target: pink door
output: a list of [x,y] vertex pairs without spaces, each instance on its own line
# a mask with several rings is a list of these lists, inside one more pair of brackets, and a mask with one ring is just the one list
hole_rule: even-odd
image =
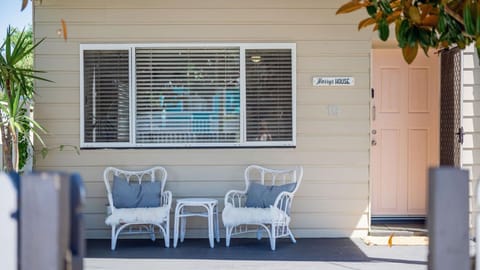
[[409,65],[403,60],[400,49],[372,50],[372,76],[373,92],[371,106],[371,179],[372,187],[371,212],[373,216],[422,216],[426,214],[427,192],[427,173],[428,167],[439,164],[439,58],[437,54],[430,53],[430,57],[426,57],[420,50],[415,61]]

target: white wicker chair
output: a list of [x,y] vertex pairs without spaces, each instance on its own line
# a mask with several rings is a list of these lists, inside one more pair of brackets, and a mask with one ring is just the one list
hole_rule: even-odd
[[[222,218],[226,229],[226,246],[229,247],[232,235],[255,232],[258,240],[262,238],[263,229],[267,232],[270,242],[271,249],[275,251],[276,245],[276,239],[282,237],[289,237],[294,244],[296,242],[295,238],[289,227],[290,219],[290,211],[294,195],[298,189],[303,176],[303,167],[298,167],[279,170],[266,168],[256,165],[251,165],[245,169],[245,190],[241,191],[237,190],[230,190],[225,196],[225,208],[222,214]],[[246,207],[245,204],[247,200],[247,192],[252,182],[256,182],[263,185],[271,185],[276,186],[291,183],[297,183],[291,192],[284,191],[278,194],[272,206],[265,208]]]
[[[109,167],[104,170],[104,180],[106,187],[109,204],[108,209],[108,216],[106,219],[106,224],[111,226],[111,249],[115,250],[118,237],[121,232],[128,227],[128,230],[123,232],[123,234],[149,234],[152,241],[155,241],[155,227],[157,227],[164,237],[165,247],[169,247],[169,235],[170,211],[172,200],[172,192],[163,190],[167,179],[167,171],[162,167],[154,167],[146,170],[138,171],[130,171]],[[161,190],[160,207],[125,208],[116,208],[114,205],[112,190],[113,186],[113,180],[114,176],[118,176],[129,182],[134,181],[140,183],[143,181],[161,181]]]

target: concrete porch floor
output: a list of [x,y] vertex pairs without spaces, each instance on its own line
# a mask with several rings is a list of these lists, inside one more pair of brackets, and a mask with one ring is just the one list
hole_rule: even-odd
[[426,269],[428,246],[422,246],[368,246],[360,239],[338,238],[298,238],[296,244],[292,244],[288,239],[282,239],[277,242],[277,251],[271,251],[267,239],[242,239],[232,239],[231,248],[226,248],[224,239],[212,249],[208,247],[208,239],[187,239],[176,248],[163,248],[163,238],[153,242],[149,240],[134,240],[120,239],[116,251],[110,251],[110,240],[88,240],[87,255],[85,259],[85,270],[113,269],[117,270],[158,269],[191,270],[216,269],[273,269],[277,270],[290,269],[321,269],[334,270],[357,269],[361,270],[372,269]]

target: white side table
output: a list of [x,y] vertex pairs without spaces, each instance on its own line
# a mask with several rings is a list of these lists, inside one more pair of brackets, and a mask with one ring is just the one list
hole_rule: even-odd
[[[217,242],[220,242],[219,226],[218,221],[218,208],[217,206],[218,202],[216,199],[206,198],[185,198],[183,199],[177,199],[177,203],[175,211],[174,224],[174,231],[173,246],[176,247],[178,242],[179,232],[179,226],[181,226],[180,233],[180,241],[183,242],[184,241],[186,226],[186,218],[193,216],[208,217],[208,231],[209,235],[210,247],[213,248],[214,246],[214,231],[216,238]],[[203,207],[206,211],[195,212],[185,211],[185,207]]]

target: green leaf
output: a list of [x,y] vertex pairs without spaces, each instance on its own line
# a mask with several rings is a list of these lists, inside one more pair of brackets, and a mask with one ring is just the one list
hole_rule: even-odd
[[379,3],[379,5],[384,12],[385,14],[390,15],[393,11],[390,5],[388,0],[380,0]]
[[431,44],[430,35],[430,31],[425,29],[419,29],[418,34],[419,39],[421,47],[425,46],[429,47]]
[[373,18],[375,18],[377,11],[377,7],[373,5],[369,5],[371,6],[367,6],[366,9],[368,14]]
[[476,9],[476,27],[475,31],[477,35],[480,34],[480,2],[477,2]]
[[443,10],[442,8],[439,15],[438,26],[438,31],[441,33],[445,33],[446,25],[447,25],[446,20],[447,20]]
[[408,46],[413,47],[414,47],[416,43],[417,43],[419,39],[418,28],[417,28],[413,26],[410,28],[409,28],[406,34],[407,36],[407,40]]
[[475,30],[474,23],[472,18],[471,9],[471,3],[470,1],[466,1],[466,4],[464,5],[463,12],[463,18],[465,26],[465,29],[468,34],[473,35],[475,34]]
[[382,41],[386,41],[388,39],[389,35],[389,26],[385,18],[382,18],[378,23],[379,27],[378,28],[379,33],[379,37]]
[[406,20],[402,20],[398,28],[397,36],[397,40],[399,44],[400,49],[401,48],[405,47],[408,42],[407,35],[406,35],[409,29],[409,22]]
[[45,159],[45,158],[48,154],[49,150],[47,149],[49,148],[43,147],[40,152],[43,159]]
[[428,57],[429,55],[428,56],[429,46],[420,45],[423,50],[425,55]]

